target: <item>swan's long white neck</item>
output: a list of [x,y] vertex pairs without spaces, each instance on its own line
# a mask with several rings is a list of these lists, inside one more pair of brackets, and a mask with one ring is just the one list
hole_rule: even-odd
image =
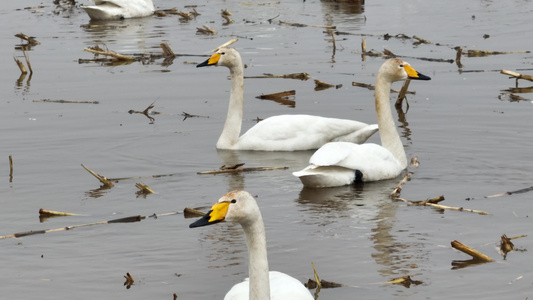
[[231,84],[230,99],[226,120],[221,134],[217,143],[217,148],[222,149],[226,149],[230,148],[237,143],[240,135],[243,115],[243,69],[242,62],[239,60],[234,66],[230,67]]
[[246,238],[249,255],[249,271],[250,282],[249,300],[270,300],[269,266],[268,265],[265,228],[261,214],[260,214],[253,219],[242,225]]
[[395,124],[391,110],[390,99],[390,90],[392,82],[388,80],[382,75],[378,73],[375,91],[375,102],[377,117],[377,123],[378,123],[382,146],[390,151],[394,156],[402,165],[405,169],[407,162],[406,154]]

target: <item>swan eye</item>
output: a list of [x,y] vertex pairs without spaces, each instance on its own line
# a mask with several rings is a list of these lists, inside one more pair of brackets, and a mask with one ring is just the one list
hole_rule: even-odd
[[232,203],[236,203],[238,201],[236,199],[232,199],[231,202]]
[[402,68],[405,66],[402,64],[400,64],[399,67]]
[[223,55],[225,55],[225,52],[221,52],[220,54]]

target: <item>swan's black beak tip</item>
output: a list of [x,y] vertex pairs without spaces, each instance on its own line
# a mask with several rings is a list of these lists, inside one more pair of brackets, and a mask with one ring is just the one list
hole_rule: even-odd
[[196,66],[197,68],[200,67],[209,66],[209,59],[201,63]]
[[420,73],[417,73],[418,77],[414,78],[410,78],[412,79],[419,80],[430,80],[432,79],[428,76],[424,75]]

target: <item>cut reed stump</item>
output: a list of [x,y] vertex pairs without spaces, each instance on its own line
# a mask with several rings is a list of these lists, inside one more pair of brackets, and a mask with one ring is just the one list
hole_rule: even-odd
[[456,249],[462,252],[471,256],[474,260],[484,262],[491,262],[495,260],[463,244],[458,241],[455,240],[451,242],[451,246]]
[[10,172],[9,174],[10,182],[12,182],[13,174],[13,160],[11,155],[9,155],[9,158]]
[[514,77],[516,81],[515,82],[517,88],[518,86],[518,80],[521,79],[532,81],[533,81],[533,76],[521,74],[513,71],[507,70],[501,70],[500,74],[510,75],[508,76]]
[[138,60],[134,57],[129,56],[120,54],[112,51],[105,51],[96,45],[95,47],[89,47],[84,49],[84,51],[92,53],[99,55],[110,56],[118,60],[125,61],[134,61]]
[[74,216],[78,214],[63,212],[48,210],[41,208],[39,211],[39,215],[42,216]]
[[285,105],[292,107],[295,107],[296,102],[293,100],[287,99],[290,97],[295,95],[295,90],[289,90],[291,91],[277,92],[279,93],[266,94],[258,96],[255,97],[258,99],[265,100],[269,100]]
[[103,187],[107,187],[109,188],[114,186],[113,182],[106,177],[98,174],[81,164],[81,166],[85,169],[96,178],[103,184]]

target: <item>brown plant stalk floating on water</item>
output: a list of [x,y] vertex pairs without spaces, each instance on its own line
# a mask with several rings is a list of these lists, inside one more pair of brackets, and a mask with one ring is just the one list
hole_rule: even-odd
[[291,91],[287,91],[269,94],[264,95],[256,96],[256,98],[264,100],[269,100],[285,105],[292,107],[295,107],[295,103],[297,103],[293,100],[289,100],[288,97],[293,96],[296,94],[295,90],[289,90]]
[[146,185],[141,183],[136,183],[135,186],[139,189],[138,193],[141,194],[145,195],[155,193],[155,191],[154,191]]
[[495,260],[491,258],[486,255],[481,253],[478,251],[463,244],[458,241],[455,240],[451,242],[451,246],[456,249],[462,252],[471,256],[472,256],[473,260],[481,262],[491,262]]
[[39,102],[56,103],[60,103],[65,104],[63,103],[76,104],[99,104],[99,101],[92,101],[74,100],[57,100],[45,99],[41,99],[39,100],[34,100],[31,102]]
[[133,285],[135,281],[131,275],[129,274],[131,273],[125,273],[127,274],[123,277],[127,280],[124,283],[124,287],[125,285],[128,290],[132,285]]
[[[419,201],[407,200],[399,196],[401,192],[404,184],[410,180],[411,172],[408,172],[400,181],[393,191],[390,195],[391,199],[404,202],[411,206],[431,206],[439,209],[448,210],[453,210],[471,212],[480,214],[485,215],[490,215],[490,213],[482,211],[471,209],[466,209],[462,207],[453,207],[437,204],[442,201],[445,200],[444,196],[439,196]],[[418,167],[419,163],[417,157],[412,157],[410,164],[411,167]]]
[[21,232],[7,235],[0,236],[0,239],[15,238],[34,235],[39,234],[44,234],[50,232],[64,231],[73,229],[78,228],[98,225],[118,223],[128,223],[139,222],[147,218],[152,218],[157,219],[158,217],[179,214],[182,212],[167,212],[169,213],[155,214],[149,216],[145,216],[139,215],[110,220],[84,224],[75,225],[63,227],[52,229],[38,230],[34,230],[25,232]]
[[12,182],[13,176],[13,160],[11,155],[9,155],[9,161],[10,169],[9,178],[10,178],[9,182]]
[[412,285],[419,285],[423,283],[422,281],[413,280],[410,275],[408,275],[400,277],[396,278],[395,278],[387,282],[387,283],[396,284],[402,285],[408,288]]
[[514,245],[511,241],[511,240],[520,238],[527,237],[527,235],[522,235],[509,238],[504,234],[503,234],[500,239],[500,244],[499,251],[500,253],[503,257],[503,259],[506,259],[506,257],[509,252],[517,250],[518,249],[515,249]]
[[218,170],[207,171],[197,172],[197,174],[210,174],[231,173],[239,173],[243,172],[260,171],[273,170],[288,169],[288,167],[261,167],[243,168],[239,168],[245,164],[241,163],[232,168],[229,168],[225,166],[223,166]]

